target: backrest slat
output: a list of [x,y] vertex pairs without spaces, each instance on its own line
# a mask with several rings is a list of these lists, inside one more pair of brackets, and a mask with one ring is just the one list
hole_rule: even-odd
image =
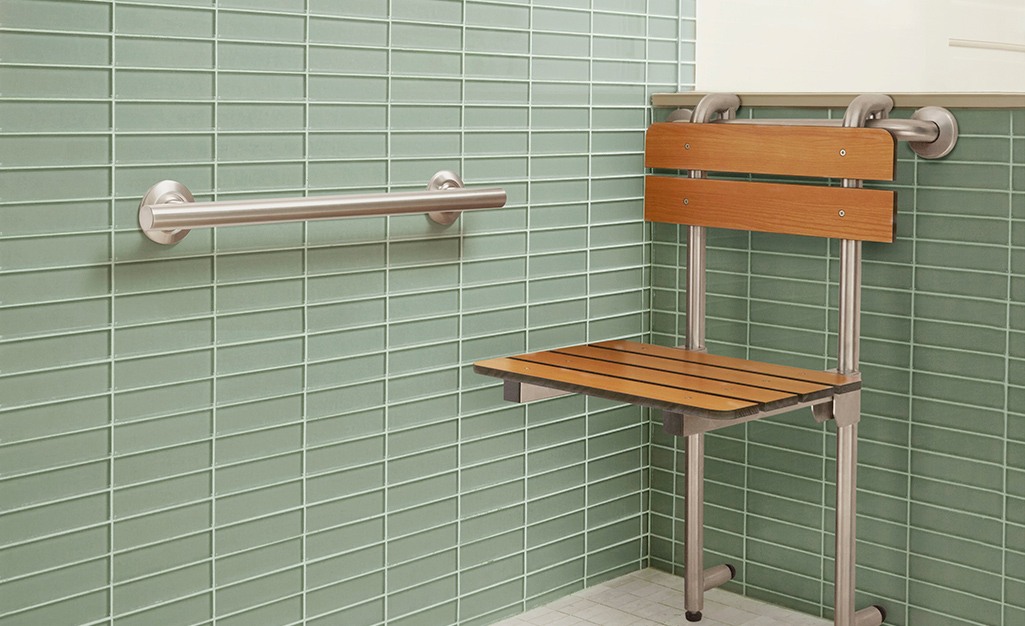
[[646,221],[869,241],[892,242],[895,236],[896,195],[893,191],[687,178],[647,175],[645,187],[645,217]]
[[645,166],[650,168],[797,176],[842,178],[872,180],[893,180],[895,173],[895,138],[884,129],[801,126],[767,126],[740,124],[673,123],[653,123],[646,133]]

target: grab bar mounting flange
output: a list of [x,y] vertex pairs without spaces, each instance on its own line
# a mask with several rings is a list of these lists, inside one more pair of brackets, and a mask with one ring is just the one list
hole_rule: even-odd
[[195,203],[194,197],[186,186],[176,181],[170,180],[164,180],[151,187],[144,196],[140,204],[139,221],[143,233],[150,239],[155,242],[167,245],[178,243],[191,231],[185,228],[174,229],[165,229],[153,228],[152,223],[153,213],[144,209],[153,205]]

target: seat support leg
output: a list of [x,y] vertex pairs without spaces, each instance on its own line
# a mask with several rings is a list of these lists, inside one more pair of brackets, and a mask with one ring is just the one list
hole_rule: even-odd
[[700,433],[685,437],[686,456],[685,529],[685,600],[686,620],[691,621],[700,621],[703,607],[704,581],[703,550],[703,489],[704,467],[704,434]]
[[726,564],[715,566],[704,570],[703,574],[704,584],[704,592],[718,587],[735,578],[736,574],[736,570],[733,565]]
[[685,436],[686,461],[685,564],[685,616],[688,621],[696,622],[702,620],[703,600],[704,592],[722,585],[735,577],[736,571],[732,565],[720,565],[705,570],[703,563],[703,506],[704,450],[704,432]]
[[857,611],[855,607],[856,489],[858,422],[843,425],[838,424],[837,432],[836,479],[836,524],[834,622],[836,626],[880,626],[885,618],[885,612],[881,607],[873,606]]
[[857,423],[837,427],[836,483],[835,582],[835,626],[854,626],[855,602],[855,536],[856,502],[857,438]]

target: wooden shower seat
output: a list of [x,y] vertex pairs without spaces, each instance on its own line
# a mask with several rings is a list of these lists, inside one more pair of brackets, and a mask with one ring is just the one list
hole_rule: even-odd
[[625,341],[607,341],[478,362],[474,367],[476,372],[518,383],[532,384],[568,392],[580,393],[678,413],[713,419],[733,420],[786,408],[794,409],[826,401],[835,395],[861,389],[861,377],[783,366],[714,355],[703,352]]
[[[801,369],[707,354],[704,349],[704,226],[808,236],[832,237],[858,244],[863,241],[892,242],[895,235],[896,196],[893,191],[861,189],[860,177],[893,180],[895,165],[895,140],[886,130],[863,128],[722,125],[685,123],[655,123],[646,134],[645,165],[654,169],[690,171],[690,177],[659,174],[646,176],[644,209],[646,221],[689,225],[691,234],[688,245],[688,350],[623,341],[588,344],[477,362],[474,371],[506,380],[507,399],[518,401],[525,398],[513,385],[527,385],[618,400],[695,418],[733,421],[826,402],[836,396],[860,390],[861,381],[855,367],[846,374]],[[706,170],[768,175],[844,178],[846,186],[741,180],[707,179]],[[536,393],[526,399],[554,396]]]
[[[733,565],[703,566],[703,510],[704,432],[809,406],[818,421],[834,421],[837,428],[837,501],[834,622],[837,626],[879,626],[886,618],[882,607],[855,608],[854,562],[856,503],[857,426],[860,419],[861,376],[857,369],[860,326],[861,242],[893,242],[895,235],[896,196],[893,191],[861,189],[861,179],[893,180],[896,162],[894,137],[883,129],[862,128],[865,116],[887,114],[876,97],[863,97],[848,110],[855,122],[841,127],[766,126],[709,124],[711,109],[700,104],[693,123],[655,123],[646,134],[645,165],[657,171],[646,177],[644,207],[646,221],[687,225],[687,333],[685,346],[675,348],[620,340],[598,342],[475,362],[475,372],[504,380],[505,400],[523,402],[576,392],[662,410],[664,432],[686,438],[686,513],[685,616],[688,621],[702,620],[703,593],[732,579],[737,573]],[[816,371],[709,354],[705,346],[705,227],[712,227],[840,239],[837,369]],[[840,186],[805,180],[707,179],[706,170],[757,175],[843,179]],[[732,115],[740,101],[734,97],[708,96],[719,115]]]

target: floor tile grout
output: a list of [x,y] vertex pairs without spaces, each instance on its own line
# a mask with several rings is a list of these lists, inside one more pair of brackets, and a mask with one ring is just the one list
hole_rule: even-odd
[[649,567],[584,590],[522,614],[499,622],[493,626],[696,626],[801,626],[828,626],[831,622],[718,589],[706,592],[702,620],[697,623],[688,622],[685,617],[683,592],[685,579]]

